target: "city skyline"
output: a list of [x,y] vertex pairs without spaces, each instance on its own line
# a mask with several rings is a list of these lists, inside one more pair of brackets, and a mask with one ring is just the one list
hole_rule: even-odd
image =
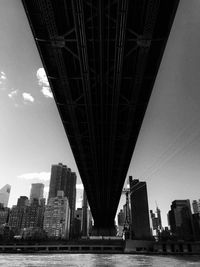
[[[125,200],[125,198],[123,198],[125,190],[127,193],[128,191],[129,199],[131,199],[130,183],[130,179],[132,179],[132,176],[129,176],[129,185],[127,182],[127,187],[123,189],[120,200],[119,205],[115,218],[115,222],[117,222],[117,219],[118,215],[126,205]],[[76,201],[75,210],[82,208],[84,199],[84,189],[83,184],[76,184],[76,192],[78,189],[78,200],[76,197]],[[199,213],[199,211],[197,212],[197,208],[199,210],[199,206],[198,202],[200,202],[200,199],[179,199],[175,198],[172,202],[177,201],[188,201],[190,204],[192,213],[195,214],[193,213]],[[171,203],[169,203],[169,208],[166,214],[162,214],[162,210],[159,209],[157,201],[152,209],[156,210],[156,213],[160,212],[159,213],[160,223],[162,219],[166,224],[162,226],[164,227],[163,228],[170,225],[169,224],[168,218],[167,220],[167,224],[166,222],[166,217],[167,219],[170,208]],[[30,192],[29,193],[30,197],[26,196],[19,195],[17,199],[17,201],[22,197],[22,198],[26,197],[28,201],[29,199],[31,204],[31,196],[33,188],[33,186],[38,186],[43,188],[45,184],[41,183],[32,183],[30,188]],[[47,186],[48,191],[45,192],[44,199],[47,205],[48,200],[49,190],[49,186]],[[148,212],[149,220],[151,219],[153,211],[149,207]],[[60,166],[66,167],[66,165],[61,164],[63,163],[57,163],[59,164],[54,164],[51,166],[57,166],[62,165]],[[9,207],[12,208],[18,203],[16,202],[11,206]],[[145,184],[145,188],[147,187],[146,182],[141,182]],[[147,196],[147,200],[149,199],[148,194],[148,192],[146,192]],[[129,204],[129,208],[131,208],[130,202]],[[133,181],[137,181],[140,182],[137,179]],[[197,206],[196,208],[194,204],[194,202]],[[40,192],[35,193],[38,195],[39,193]],[[37,196],[38,200],[40,199]],[[151,227],[152,227],[153,230],[153,224]],[[6,187],[7,185],[3,186]],[[51,177],[51,172],[50,175]]]
[[[163,222],[166,226],[166,219],[164,215],[169,210],[170,204],[174,199],[200,199],[198,188],[200,184],[198,180],[200,148],[199,135],[200,131],[199,120],[199,108],[200,95],[198,91],[200,81],[198,71],[200,67],[198,49],[200,41],[200,35],[198,30],[200,2],[193,0],[189,3],[185,0],[180,3],[169,40],[159,72],[133,157],[127,176],[131,175],[136,179],[146,180],[148,189],[149,208],[154,209],[156,200],[162,212]],[[0,188],[8,182],[14,188],[11,192],[9,207],[15,203],[18,195],[29,195],[30,183],[44,182],[47,190],[50,177],[50,165],[61,161],[78,174],[78,184],[82,183],[60,119],[40,61],[39,57],[21,2],[14,0],[10,1],[2,0],[0,13],[0,29],[1,35],[0,54],[1,58],[0,73],[1,114],[0,118],[1,136],[0,140],[1,148],[0,158],[2,163]]]

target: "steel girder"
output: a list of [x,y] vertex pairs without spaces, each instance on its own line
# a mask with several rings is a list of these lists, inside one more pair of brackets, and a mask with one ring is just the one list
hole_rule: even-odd
[[103,228],[113,227],[115,215],[126,175],[145,113],[165,47],[177,8],[179,0],[96,0],[22,0],[50,85],[67,135],[85,188],[96,227]]

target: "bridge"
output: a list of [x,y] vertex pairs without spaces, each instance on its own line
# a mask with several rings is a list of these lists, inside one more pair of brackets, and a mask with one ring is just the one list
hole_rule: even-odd
[[87,196],[94,220],[95,227],[99,233],[111,234],[114,224],[114,220],[121,193],[131,159],[149,100],[179,2],[179,0],[58,0],[22,0],[39,53],[49,81],[51,89],[65,129]]

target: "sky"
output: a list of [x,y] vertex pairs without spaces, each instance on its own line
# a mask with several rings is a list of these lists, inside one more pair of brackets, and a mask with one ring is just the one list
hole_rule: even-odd
[[[178,9],[158,74],[132,159],[127,175],[147,182],[149,204],[149,208],[155,210],[157,202],[162,214],[163,225],[167,225],[167,213],[173,200],[178,199],[200,199],[200,62],[200,33],[199,29],[200,21],[200,0],[181,0]],[[0,151],[0,188],[8,183],[12,186],[10,195],[9,206],[16,204],[17,198],[21,195],[29,196],[31,183],[40,182],[45,183],[45,191],[47,196],[51,165],[61,162],[69,167],[78,174],[75,162],[44,71],[23,7],[20,0],[0,0],[0,7]],[[78,175],[77,187],[79,206],[81,202],[81,179]]]

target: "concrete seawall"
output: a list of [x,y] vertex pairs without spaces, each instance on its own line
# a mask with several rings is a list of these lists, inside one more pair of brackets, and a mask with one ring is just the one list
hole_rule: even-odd
[[72,243],[62,244],[36,244],[0,244],[0,253],[74,253],[105,254],[137,254],[160,255],[200,255],[200,242],[174,242],[170,241],[166,242],[159,242],[140,240],[128,240],[120,243],[106,242],[107,243],[99,242],[86,242],[82,243],[77,241]]
[[35,244],[37,245],[0,245],[0,253],[105,253],[109,253],[113,254],[118,253],[122,253],[124,252],[124,248],[123,246],[105,245],[81,245],[77,244],[71,245],[41,245]]

